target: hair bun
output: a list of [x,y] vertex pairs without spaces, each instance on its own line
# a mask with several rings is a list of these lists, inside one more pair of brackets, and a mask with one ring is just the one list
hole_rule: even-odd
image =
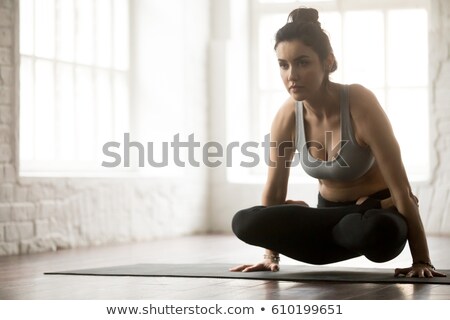
[[319,14],[317,10],[313,8],[306,8],[302,7],[294,10],[289,14],[288,18],[288,22],[301,23],[316,23],[320,24],[318,20],[319,16]]

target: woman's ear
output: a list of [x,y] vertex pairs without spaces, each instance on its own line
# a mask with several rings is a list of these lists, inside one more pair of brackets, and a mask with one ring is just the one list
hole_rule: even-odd
[[325,62],[324,69],[329,73],[330,73],[336,70],[336,64],[335,57],[333,53],[334,52],[330,52],[330,53],[326,59]]

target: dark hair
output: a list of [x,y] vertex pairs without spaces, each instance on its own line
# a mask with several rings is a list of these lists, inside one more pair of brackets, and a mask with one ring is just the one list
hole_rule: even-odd
[[[318,55],[322,62],[333,52],[328,35],[323,30],[319,21],[318,22],[319,15],[317,10],[312,8],[306,8],[302,7],[294,10],[289,14],[286,24],[277,31],[275,38],[275,44],[274,49],[276,49],[279,43],[285,41],[300,40],[306,45],[312,48]],[[337,64],[334,59],[333,65],[327,71],[331,73],[337,69]]]

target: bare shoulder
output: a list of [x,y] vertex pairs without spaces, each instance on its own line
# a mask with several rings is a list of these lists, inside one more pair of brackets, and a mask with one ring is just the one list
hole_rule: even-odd
[[372,91],[363,86],[359,84],[350,84],[349,87],[349,96],[351,112],[354,118],[365,117],[372,115],[382,110],[382,108],[375,95]]
[[371,145],[372,139],[375,134],[379,134],[380,130],[386,132],[391,132],[391,124],[384,110],[373,92],[361,85],[357,84],[353,84],[349,86],[349,91],[350,111],[352,119],[356,138],[360,145]]
[[288,139],[292,140],[294,136],[295,130],[295,111],[296,101],[291,98],[289,98],[282,104],[275,116],[272,123],[271,133],[273,138],[277,140],[281,138],[284,140]]
[[349,87],[350,113],[351,113],[353,120],[356,124],[360,123],[365,124],[365,122],[373,120],[374,117],[381,117],[387,119],[386,115],[383,109],[374,93],[370,90],[363,86],[359,84],[350,84]]
[[277,112],[274,119],[274,122],[280,122],[286,124],[286,123],[291,121],[295,121],[295,111],[296,101],[291,98],[288,98],[281,106]]

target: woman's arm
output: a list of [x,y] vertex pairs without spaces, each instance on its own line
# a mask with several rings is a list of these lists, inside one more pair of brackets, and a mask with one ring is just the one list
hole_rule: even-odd
[[288,184],[290,169],[290,164],[293,158],[295,151],[295,103],[292,99],[288,99],[280,109],[272,122],[270,138],[270,151],[269,158],[268,173],[262,197],[262,205],[266,206],[282,204],[285,202],[287,193]]
[[[290,98],[280,109],[272,122],[270,140],[270,152],[268,174],[262,197],[262,205],[268,206],[284,204],[286,199],[290,169],[290,164],[295,153],[295,102]],[[279,254],[266,248],[263,262],[251,265],[243,265],[230,269],[230,271],[240,271],[244,272],[255,271],[279,271]]]
[[441,274],[433,270],[431,263],[427,242],[423,225],[421,220],[417,203],[417,198],[413,195],[401,157],[400,148],[395,137],[390,123],[382,108],[373,93],[361,86],[354,85],[351,87],[350,102],[353,106],[352,113],[355,125],[359,134],[362,139],[371,149],[377,162],[383,177],[390,191],[392,198],[392,203],[397,209],[406,218],[408,227],[408,240],[413,262],[413,268],[397,269],[396,274],[405,274],[409,276],[429,277],[436,276]]

